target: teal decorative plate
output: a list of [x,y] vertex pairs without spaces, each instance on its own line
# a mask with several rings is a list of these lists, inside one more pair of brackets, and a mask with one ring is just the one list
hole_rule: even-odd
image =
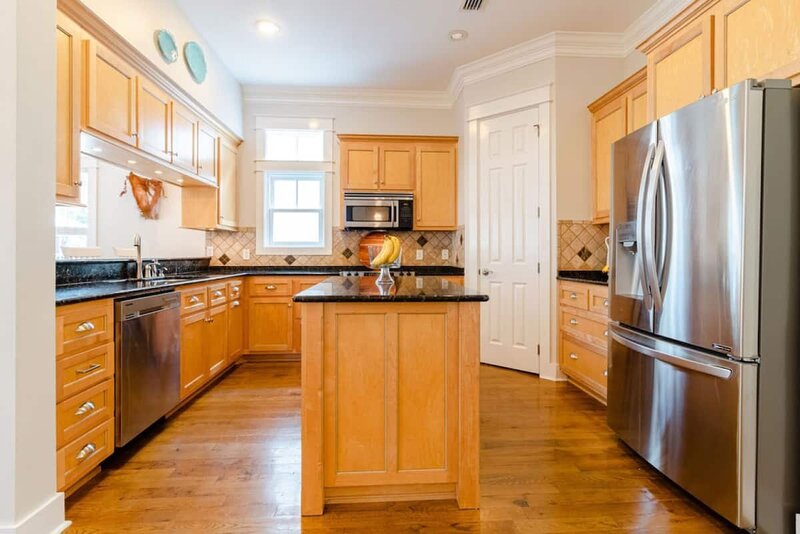
[[154,32],[154,38],[156,46],[161,56],[166,63],[174,63],[178,58],[178,49],[174,38],[169,31],[162,29]]
[[189,41],[184,46],[184,58],[188,69],[193,79],[198,83],[203,83],[207,74],[207,66],[203,50],[202,49],[199,44],[193,41]]

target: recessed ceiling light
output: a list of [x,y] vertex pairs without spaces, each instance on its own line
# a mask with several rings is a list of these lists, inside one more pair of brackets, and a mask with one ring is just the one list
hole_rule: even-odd
[[155,170],[154,173],[158,175],[160,175],[164,173],[160,170]]
[[131,160],[127,160],[127,163],[133,165],[134,165],[138,162],[135,160],[129,159]]
[[464,30],[454,30],[449,33],[449,38],[453,41],[458,41],[465,40],[468,36],[468,32]]
[[265,35],[271,36],[279,33],[280,29],[278,25],[274,22],[270,20],[263,19],[258,21],[256,25],[259,32]]

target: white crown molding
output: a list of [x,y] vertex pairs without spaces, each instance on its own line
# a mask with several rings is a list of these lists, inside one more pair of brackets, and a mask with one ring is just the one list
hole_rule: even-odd
[[248,85],[243,87],[243,98],[246,103],[256,104],[283,103],[326,104],[403,108],[444,109],[449,109],[452,105],[452,100],[446,91],[389,90],[384,89],[326,88],[281,87]]
[[633,22],[622,34],[622,41],[626,56],[636,50],[637,46],[654,33],[664,25],[682,10],[692,3],[693,0],[657,0],[655,4]]

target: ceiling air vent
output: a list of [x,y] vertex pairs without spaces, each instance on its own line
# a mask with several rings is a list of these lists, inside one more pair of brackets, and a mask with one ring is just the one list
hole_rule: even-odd
[[465,0],[462,9],[469,11],[476,11],[480,9],[484,0]]

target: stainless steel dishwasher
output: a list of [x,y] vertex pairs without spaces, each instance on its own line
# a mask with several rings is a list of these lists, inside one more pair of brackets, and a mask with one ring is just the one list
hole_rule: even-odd
[[116,350],[116,446],[123,446],[177,405],[180,400],[180,325],[179,294],[174,291],[149,296],[120,301],[115,306]]

